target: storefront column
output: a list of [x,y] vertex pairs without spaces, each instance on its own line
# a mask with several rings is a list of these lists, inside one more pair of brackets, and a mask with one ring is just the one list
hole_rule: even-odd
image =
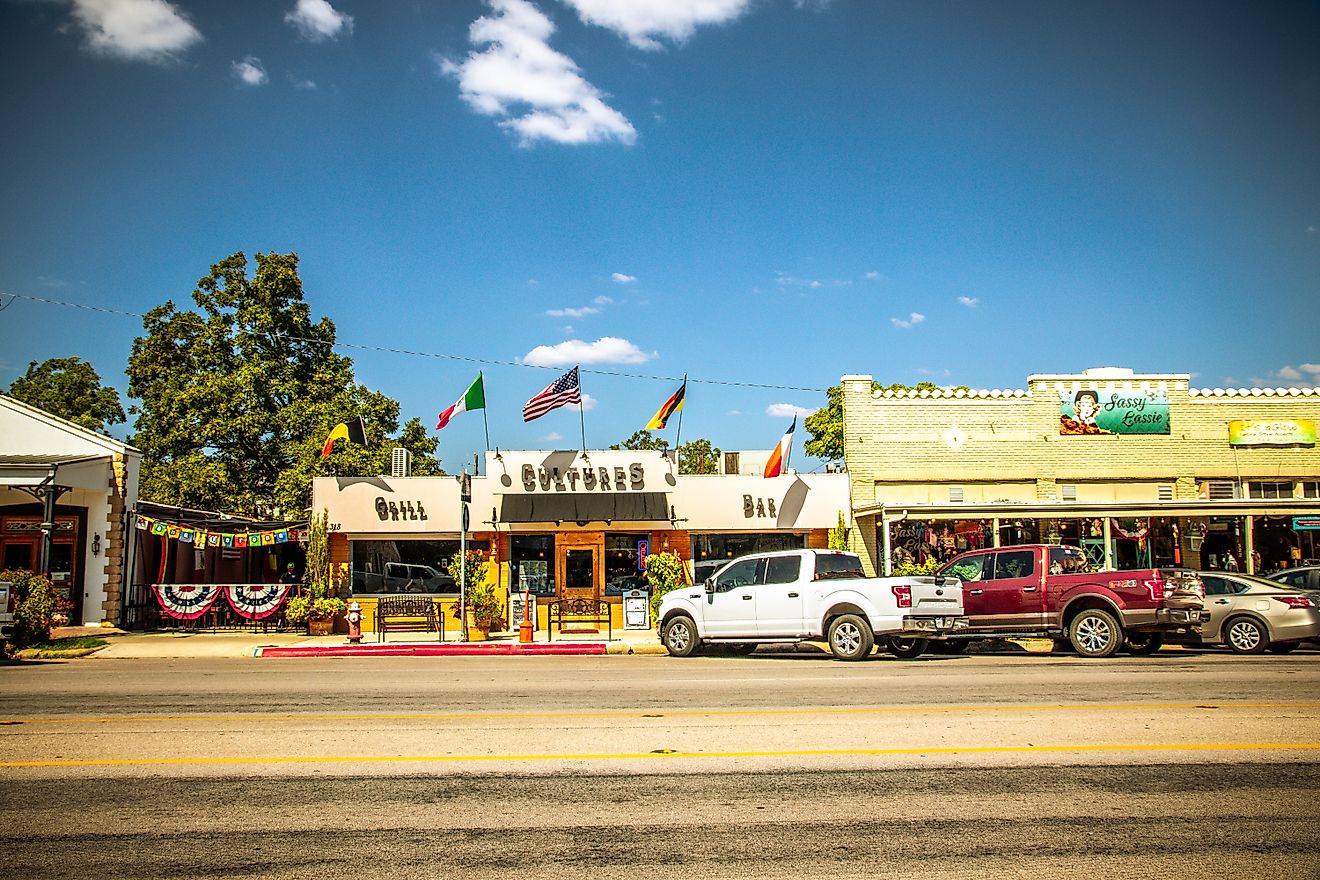
[[1243,567],[1246,572],[1250,574],[1256,574],[1254,543],[1254,523],[1255,517],[1248,514],[1245,518],[1244,543],[1244,548],[1245,558],[1243,561]]
[[1112,519],[1108,516],[1103,517],[1102,532],[1104,547],[1104,566],[1106,570],[1115,570],[1112,528]]
[[1000,531],[1000,519],[996,517],[992,519],[992,546],[997,548],[1001,546]]

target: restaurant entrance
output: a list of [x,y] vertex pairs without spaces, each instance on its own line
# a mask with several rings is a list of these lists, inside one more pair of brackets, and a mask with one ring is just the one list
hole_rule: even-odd
[[602,594],[604,549],[604,534],[600,532],[559,534],[556,539],[556,582],[559,586],[558,594],[562,598],[577,598],[600,599]]

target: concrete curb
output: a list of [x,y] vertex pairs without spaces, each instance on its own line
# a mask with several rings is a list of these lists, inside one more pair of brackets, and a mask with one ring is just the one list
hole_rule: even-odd
[[254,656],[261,658],[300,658],[402,656],[506,656],[603,655],[608,653],[606,644],[601,642],[549,643],[483,642],[485,643],[427,644],[333,645],[262,647],[255,649]]

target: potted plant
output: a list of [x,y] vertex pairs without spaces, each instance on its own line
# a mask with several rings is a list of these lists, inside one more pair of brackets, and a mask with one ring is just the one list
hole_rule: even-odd
[[462,579],[466,582],[465,605],[469,623],[468,630],[470,640],[484,640],[492,629],[502,627],[504,618],[504,604],[500,598],[496,584],[488,582],[489,559],[480,551],[469,551],[466,555],[456,554],[448,561],[447,570],[456,583]]
[[328,513],[323,511],[311,521],[306,563],[307,583],[300,593],[287,601],[285,608],[285,620],[293,624],[306,624],[309,635],[330,635],[333,631],[335,617],[344,613],[347,607],[343,600],[330,593],[330,568],[328,560],[327,529]]

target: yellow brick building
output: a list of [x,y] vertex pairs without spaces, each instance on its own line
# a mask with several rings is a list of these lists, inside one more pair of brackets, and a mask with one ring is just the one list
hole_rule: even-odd
[[1193,388],[1189,374],[1137,374],[1128,369],[1104,368],[1073,375],[1030,375],[1025,389],[902,392],[874,391],[872,377],[855,375],[842,378],[845,464],[850,475],[854,545],[875,570],[886,570],[885,562],[942,558],[969,547],[1035,542],[1059,542],[1083,547],[1097,564],[1120,569],[1162,565],[1266,571],[1295,566],[1320,556],[1320,457],[1314,427],[1320,419],[1320,388]]

